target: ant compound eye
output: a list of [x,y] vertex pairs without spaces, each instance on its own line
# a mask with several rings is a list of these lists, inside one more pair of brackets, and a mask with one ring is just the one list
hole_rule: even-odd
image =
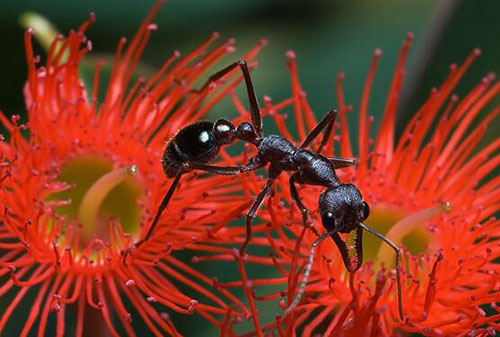
[[323,225],[325,228],[330,230],[334,228],[335,226],[335,217],[333,213],[331,212],[327,212],[322,215],[322,219]]
[[226,144],[230,144],[234,141],[235,135],[234,130],[235,132],[234,126],[228,121],[224,119],[220,119],[214,124],[213,131],[213,132],[215,136],[221,143]]
[[370,209],[369,205],[365,202],[363,200],[362,209],[362,219],[363,221],[367,219],[369,217],[370,213]]

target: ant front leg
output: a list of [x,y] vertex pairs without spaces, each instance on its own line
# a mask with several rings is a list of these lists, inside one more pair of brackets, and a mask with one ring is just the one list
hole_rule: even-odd
[[295,174],[291,175],[289,180],[290,192],[292,199],[294,202],[298,207],[302,215],[303,223],[304,227],[308,227],[318,236],[320,235],[311,223],[310,227],[307,223],[309,211],[306,207],[301,201],[295,184],[296,180],[298,180],[298,173],[293,173]]

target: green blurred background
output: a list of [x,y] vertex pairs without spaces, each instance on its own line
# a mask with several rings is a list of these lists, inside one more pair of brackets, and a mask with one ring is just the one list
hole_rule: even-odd
[[[162,8],[155,21],[160,29],[154,33],[142,59],[144,66],[155,68],[176,49],[184,53],[190,51],[214,31],[218,31],[222,38],[236,37],[238,52],[227,63],[240,56],[256,44],[261,37],[266,37],[270,43],[259,55],[259,68],[252,73],[259,97],[265,94],[273,97],[275,101],[288,97],[290,92],[289,76],[285,64],[285,52],[291,48],[296,52],[302,84],[317,115],[321,115],[336,104],[334,80],[338,71],[347,74],[344,83],[347,102],[357,111],[362,88],[374,48],[380,48],[384,51],[372,91],[369,113],[375,115],[375,130],[384,106],[398,53],[407,32],[414,32],[416,37],[409,58],[405,83],[397,123],[401,127],[422,103],[434,85],[438,85],[448,73],[449,63],[462,62],[474,47],[480,47],[484,52],[459,86],[457,93],[462,96],[486,74],[500,69],[500,19],[500,0],[469,1],[447,0],[365,0],[337,1],[325,0],[307,1],[265,0],[241,1],[219,0],[173,0]],[[23,31],[18,20],[23,11],[34,11],[46,17],[63,33],[78,26],[91,11],[96,13],[97,20],[87,32],[93,44],[93,57],[110,58],[121,36],[131,37],[154,2],[133,0],[41,1],[32,0],[18,1],[3,0],[0,6],[0,27],[2,34],[2,52],[0,56],[0,109],[9,114],[24,114],[22,88],[27,74],[24,60]],[[188,336],[211,336],[215,330],[206,330],[202,320],[197,325],[180,323],[179,329]],[[233,116],[237,113],[228,102],[224,102],[211,112],[215,116]],[[354,135],[357,113],[351,113],[351,131]],[[498,133],[493,126],[489,132],[489,139]],[[216,275],[219,271],[211,269],[206,273]],[[269,313],[277,312],[275,306]]]

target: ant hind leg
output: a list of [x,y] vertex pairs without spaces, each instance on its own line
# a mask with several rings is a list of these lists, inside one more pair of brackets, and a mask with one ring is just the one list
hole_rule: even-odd
[[126,261],[127,257],[132,251],[136,249],[149,240],[154,231],[163,212],[165,210],[171,199],[175,190],[179,183],[182,175],[184,172],[183,170],[179,170],[175,176],[174,180],[171,185],[168,191],[164,197],[158,209],[154,219],[145,236],[140,240],[133,245],[133,246],[126,249],[123,254],[123,263],[126,267],[127,264]]
[[243,74],[250,106],[250,111],[252,124],[255,130],[257,137],[262,137],[262,128],[261,111],[257,100],[255,91],[246,60],[238,60],[209,77],[209,79],[203,85],[200,89],[193,91],[198,93],[205,90],[211,84],[217,81],[234,69],[239,66]]

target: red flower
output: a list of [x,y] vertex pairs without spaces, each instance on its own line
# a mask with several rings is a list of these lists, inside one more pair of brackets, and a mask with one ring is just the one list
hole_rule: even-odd
[[[12,295],[13,299],[1,315],[0,332],[9,323],[13,312],[36,285],[36,295],[20,335],[27,336],[38,320],[38,336],[44,335],[51,314],[57,317],[56,335],[62,336],[65,332],[67,306],[76,306],[76,335],[80,336],[98,327],[87,321],[94,310],[100,313],[110,334],[116,336],[122,331],[131,336],[135,335],[130,306],[154,335],[180,335],[165,311],[200,314],[224,332],[231,316],[240,317],[248,314],[244,305],[225,288],[214,288],[214,281],[171,255],[172,251],[190,248],[200,251],[217,249],[201,244],[249,205],[246,198],[226,198],[222,192],[237,188],[236,179],[216,176],[197,179],[192,175],[185,176],[152,239],[136,250],[125,267],[120,253],[146,234],[147,227],[140,228],[138,223],[149,224],[169,184],[159,163],[166,141],[182,126],[198,120],[243,79],[234,71],[225,76],[228,84],[220,90],[211,86],[199,94],[188,90],[212,65],[234,50],[233,41],[229,40],[211,48],[217,33],[182,59],[176,51],[152,78],[132,81],[134,71],[151,32],[157,28],[152,21],[161,3],[157,3],[128,45],[125,39],[120,40],[103,103],[97,101],[102,63],[96,66],[91,93],[79,76],[79,62],[91,49],[91,44],[84,34],[94,16],[66,38],[59,36],[52,44],[44,66],[39,66],[39,57],[32,53],[32,29],[25,33],[28,80],[24,91],[29,121],[21,125],[17,115],[9,119],[0,113],[1,122],[9,131],[8,141],[0,141],[0,203],[3,216],[0,226],[0,275],[7,275],[0,282],[0,296]],[[247,54],[246,59],[251,61],[261,47],[262,43]],[[201,298],[189,296],[177,286],[182,285]]]
[[[480,52],[476,49],[461,66],[452,65],[449,76],[439,87],[432,90],[428,99],[409,122],[400,138],[395,140],[396,109],[403,79],[406,58],[412,38],[410,33],[403,46],[389,93],[380,129],[374,141],[370,137],[370,128],[373,118],[368,115],[370,92],[374,75],[381,52],[377,49],[362,92],[359,114],[358,151],[352,147],[346,115],[352,108],[345,103],[342,88],[343,74],[339,75],[336,82],[340,115],[340,134],[335,137],[340,152],[336,156],[346,157],[359,156],[360,162],[357,168],[338,170],[342,182],[352,182],[358,186],[373,211],[366,223],[404,248],[402,265],[404,322],[399,319],[394,268],[394,252],[368,233],[364,235],[365,263],[354,275],[347,273],[338,250],[331,239],[324,241],[317,249],[310,279],[306,286],[304,298],[291,314],[269,322],[269,317],[260,317],[254,333],[262,337],[263,331],[274,330],[278,336],[312,336],[315,332],[325,336],[384,336],[401,335],[402,331],[423,333],[427,336],[479,336],[494,335],[500,315],[496,303],[500,297],[498,286],[500,271],[495,261],[500,255],[498,240],[500,223],[494,216],[500,209],[500,179],[493,174],[500,164],[499,138],[481,149],[477,148],[490,122],[499,114],[500,106],[492,109],[485,107],[500,92],[500,82],[493,83],[494,75],[488,75],[472,90],[460,100],[453,92],[470,65]],[[286,295],[287,301],[280,301],[281,308],[285,310],[295,297],[309,254],[311,243],[317,238],[312,231],[304,230],[297,207],[288,208],[283,200],[292,205],[288,189],[288,178],[285,174],[277,180],[275,194],[258,214],[264,223],[254,225],[254,231],[266,235],[254,239],[251,243],[270,248],[273,253],[270,259],[249,255],[249,262],[276,266],[281,275],[275,278],[249,279],[244,286],[277,285],[286,286],[288,291],[261,295],[266,289],[259,289],[254,298],[269,301]],[[299,137],[297,143],[317,123],[299,83],[294,54],[289,52],[289,67],[291,71],[295,118]],[[316,210],[321,187],[305,186],[299,193],[304,204],[311,210]],[[293,140],[283,121],[286,116],[279,114],[267,99],[267,107],[282,135]],[[264,185],[251,173],[244,187],[247,194],[256,194]],[[314,212],[312,220],[316,229],[324,233],[320,217]],[[334,149],[332,141],[322,154],[332,157]]]

